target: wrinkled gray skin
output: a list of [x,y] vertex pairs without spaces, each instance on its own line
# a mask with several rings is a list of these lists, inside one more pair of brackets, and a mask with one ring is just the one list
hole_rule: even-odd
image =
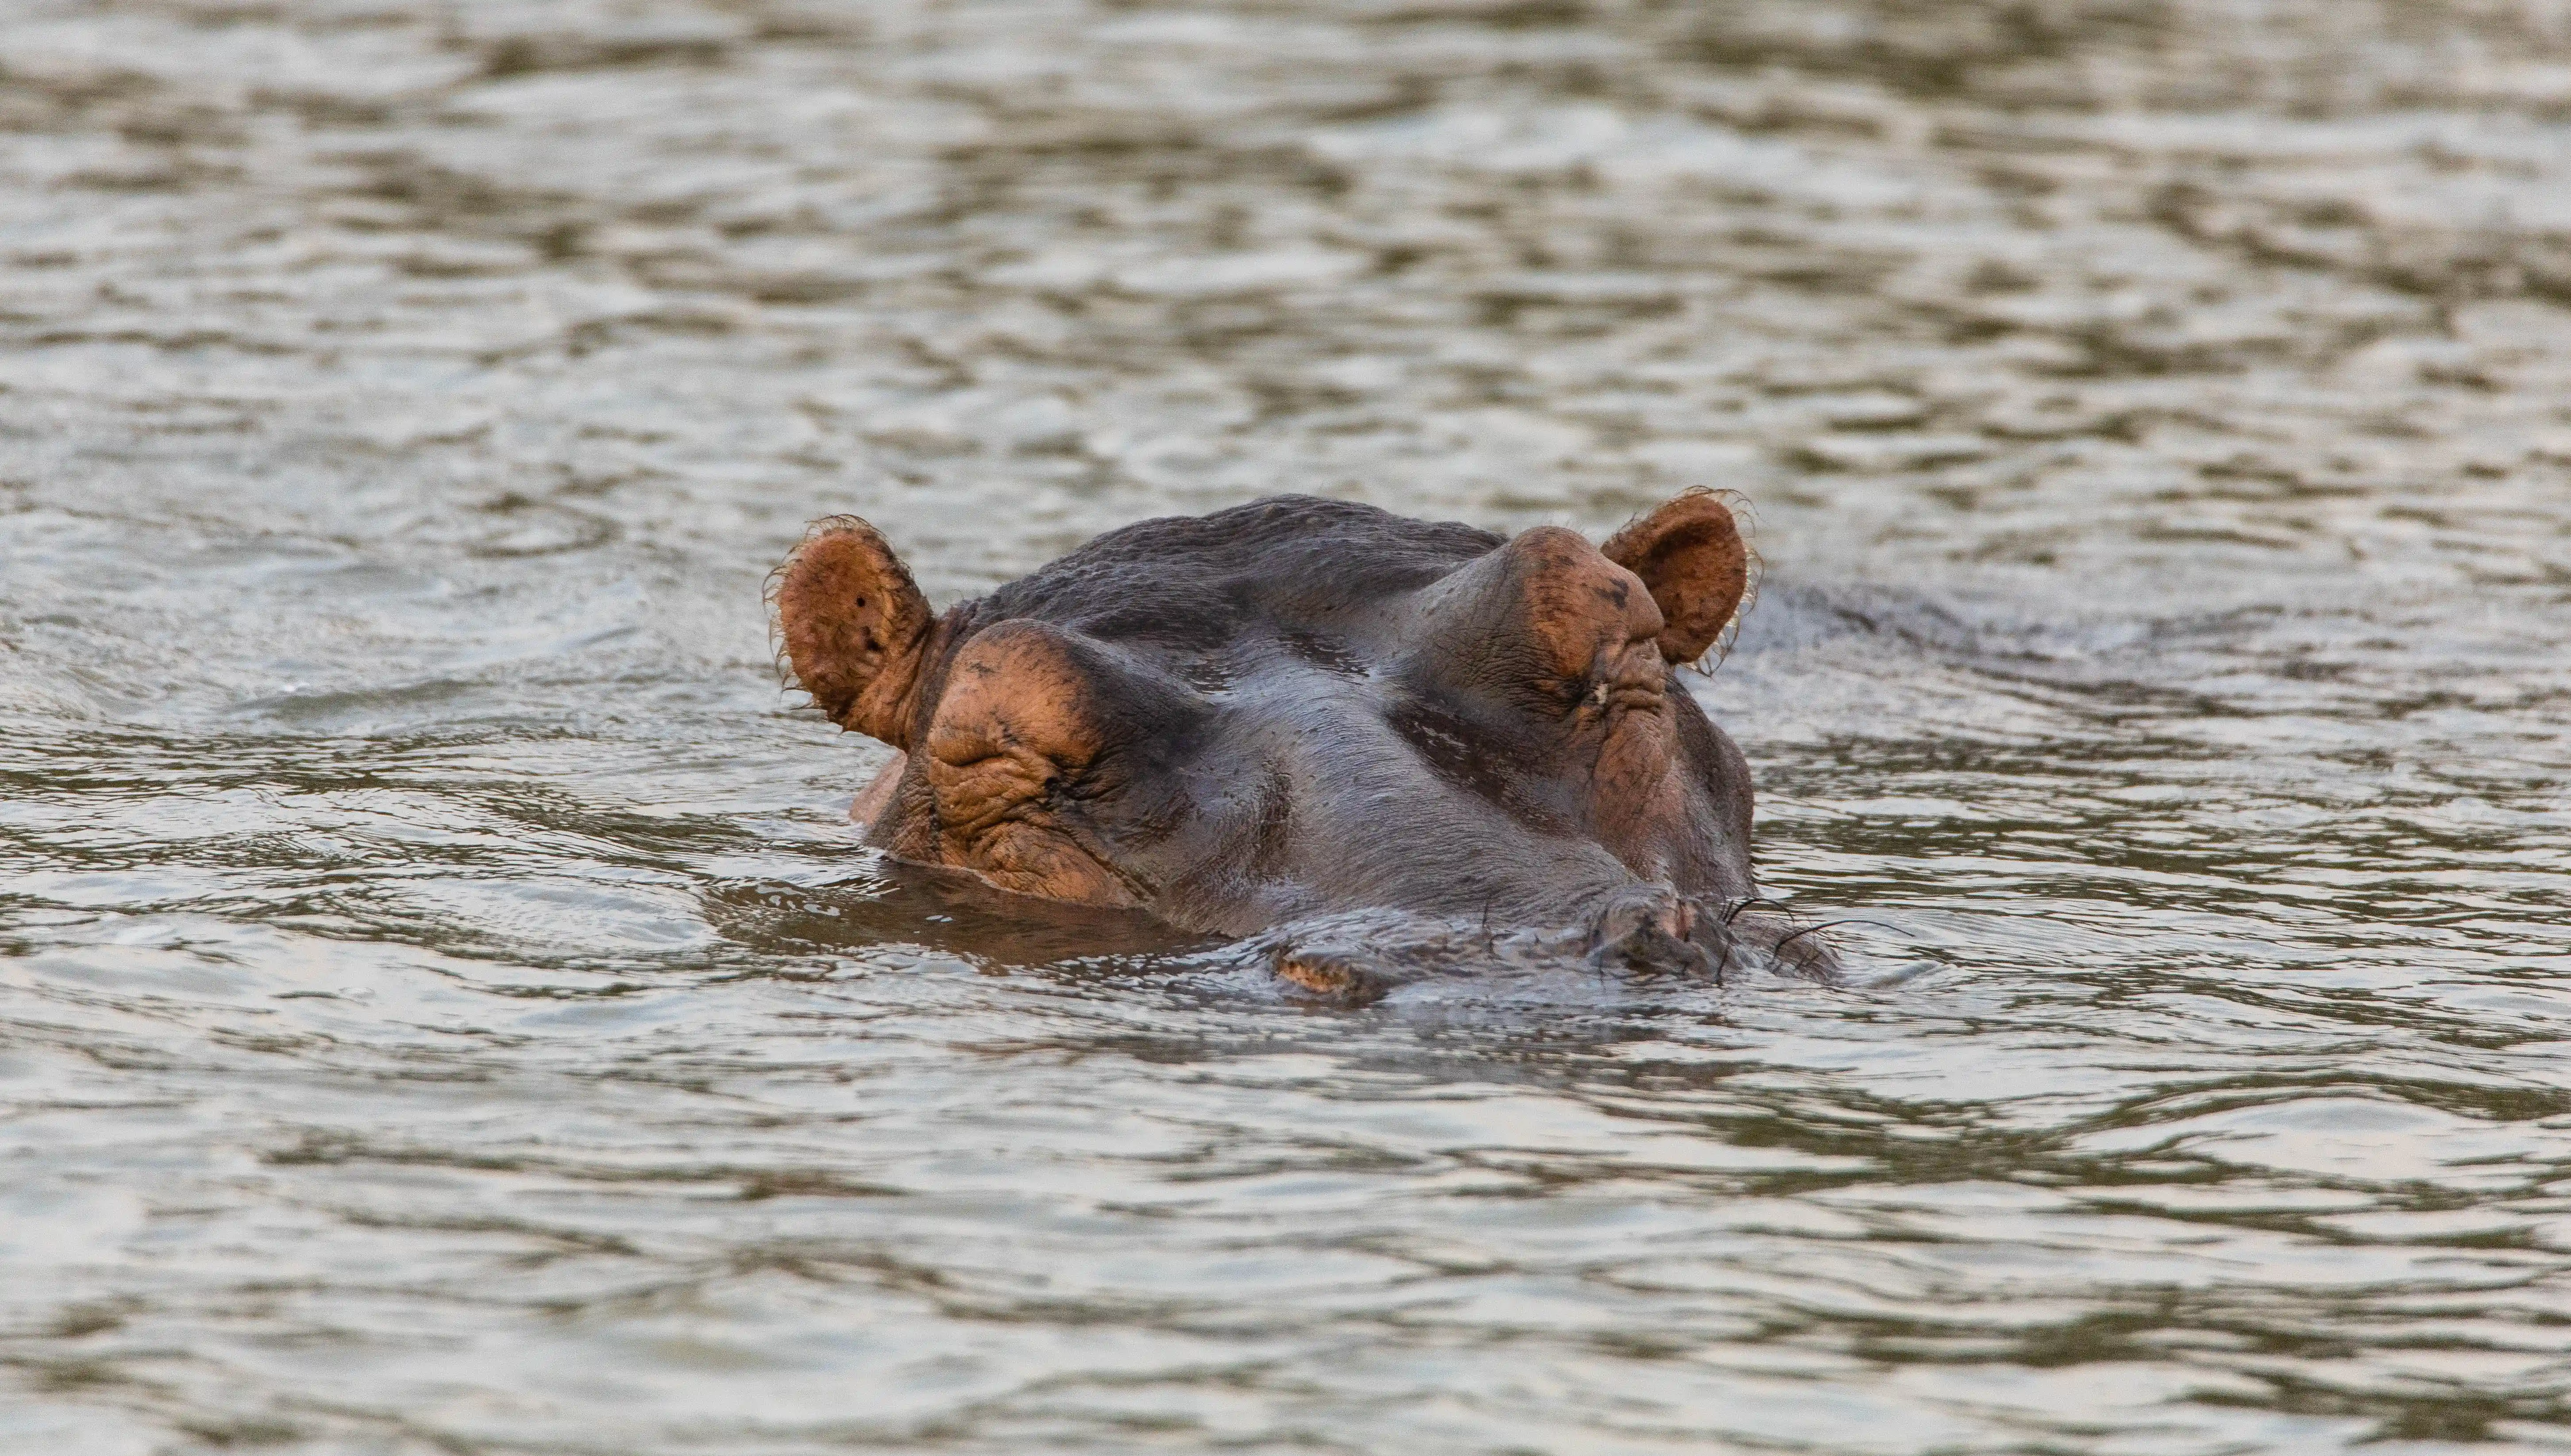
[[[870,842],[906,859],[964,869],[1002,888],[1077,902],[1136,906],[1184,929],[1259,938],[1287,984],[1314,995],[1353,1001],[1455,956],[1423,953],[1428,925],[1556,932],[1599,964],[1704,976],[1752,960],[1827,979],[1830,953],[1759,911],[1750,853],[1753,792],[1745,757],[1679,683],[1672,656],[1701,654],[1739,606],[1747,555],[1719,502],[1684,496],[1600,548],[1557,528],[1504,537],[1326,500],[1285,496],[1199,518],[1150,520],[1103,536],[1034,574],[932,618],[879,534],[848,517],[820,523],[779,571],[776,603],[790,669],[832,719],[907,750],[855,804]],[[1352,934],[1370,915],[1402,918],[1404,934]]]

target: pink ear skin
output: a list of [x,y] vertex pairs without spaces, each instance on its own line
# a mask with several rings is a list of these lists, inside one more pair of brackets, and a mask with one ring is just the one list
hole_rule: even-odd
[[784,658],[795,682],[835,724],[906,750],[934,617],[924,597],[881,535],[863,520],[843,515],[815,522],[771,578],[771,601]]
[[1705,656],[1735,616],[1749,590],[1751,555],[1728,506],[1711,491],[1698,490],[1679,496],[1624,527],[1601,547],[1602,554],[1643,581],[1666,622],[1656,642],[1665,661],[1674,665],[1692,663]]

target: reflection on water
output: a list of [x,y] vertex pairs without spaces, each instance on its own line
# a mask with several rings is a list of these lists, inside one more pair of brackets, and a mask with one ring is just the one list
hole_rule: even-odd
[[[26,0],[0,19],[0,1438],[8,1451],[798,1452],[828,1449],[2201,1451],[2570,1444],[2571,802],[2571,18],[2551,4],[2151,0],[1227,4]],[[1752,753],[1772,884],[1935,974],[1877,993],[1494,976],[1352,1012],[1282,1005],[1147,926],[1016,906],[871,859],[838,816],[879,753],[788,708],[771,678],[759,582],[808,516],[863,511],[945,599],[1005,580],[1109,525],[1297,488],[1506,528],[1559,519],[1594,531],[1699,482],[1750,493],[1770,570],[1764,598],[1702,697]]]

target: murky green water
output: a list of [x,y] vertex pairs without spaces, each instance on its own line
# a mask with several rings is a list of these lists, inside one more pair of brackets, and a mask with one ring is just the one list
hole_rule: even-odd
[[[15,0],[0,13],[0,1451],[770,1454],[832,1451],[2248,1452],[2571,1446],[2571,6],[2489,3],[1043,3]],[[1705,698],[1758,767],[1765,873],[1805,911],[1867,914],[1866,947],[1943,968],[1894,992],[1525,985],[1317,1013],[1182,980],[1134,936],[1094,938],[893,876],[838,818],[879,752],[790,708],[771,676],[759,584],[808,516],[862,511],[952,600],[1130,519],[1305,489],[1507,528],[1556,519],[1594,530],[1699,482],[1755,500],[1768,587]]]

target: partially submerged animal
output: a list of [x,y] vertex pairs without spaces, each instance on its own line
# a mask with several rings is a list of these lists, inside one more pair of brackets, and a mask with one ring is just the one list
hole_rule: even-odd
[[1746,760],[1676,676],[1710,651],[1748,593],[1751,557],[1723,500],[1699,491],[1675,498],[1596,546],[1574,531],[1544,526],[1509,538],[1461,524],[1420,522],[1358,504],[1287,495],[1195,518],[1152,519],[1100,536],[1038,572],[937,615],[879,532],[851,516],[817,521],[772,578],[772,602],[789,672],[831,721],[900,750],[851,809],[873,843],[901,859],[966,871],[1001,889],[1063,901],[1138,908],[1186,930],[1263,939],[1286,981],[1322,996],[1364,1000],[1402,973],[1398,949],[1377,958],[1348,927],[1373,915],[1509,931],[1568,932],[1596,963],[1713,975],[1749,956],[1826,978],[1830,953],[1758,904],[1751,859],[1752,787]]

